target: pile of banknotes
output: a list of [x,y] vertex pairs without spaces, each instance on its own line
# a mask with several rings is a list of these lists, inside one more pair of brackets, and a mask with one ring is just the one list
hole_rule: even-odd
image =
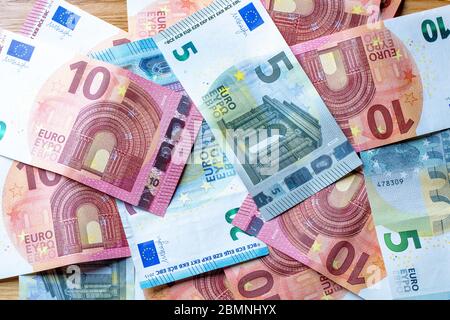
[[289,299],[450,299],[450,5],[393,19],[401,0],[128,0],[128,33],[62,0],[37,0],[19,34],[0,29],[0,92],[3,102],[0,111],[0,188],[1,193],[0,244],[0,279],[20,276],[20,299]]

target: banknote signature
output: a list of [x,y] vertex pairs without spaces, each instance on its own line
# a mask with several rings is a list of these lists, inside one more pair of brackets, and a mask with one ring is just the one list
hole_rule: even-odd
[[1,61],[18,67],[17,71],[19,74],[21,70],[28,69],[29,67],[28,62],[22,61],[17,60],[19,59],[8,57],[6,57]]
[[67,37],[72,37],[72,33],[71,35],[72,30],[65,28],[62,27],[56,23],[52,21],[50,21],[46,26],[51,29],[55,30],[57,32],[61,35],[60,40],[62,40],[66,38]]
[[156,241],[155,241],[157,246],[158,250],[157,250],[160,261],[161,262],[169,263],[167,257],[165,247],[165,245],[169,244],[169,241],[165,241],[160,238],[162,237],[158,237]]
[[249,29],[245,27],[245,24],[241,17],[238,13],[237,13],[232,14],[232,15],[239,29],[239,31],[236,31],[235,34],[237,35],[241,34],[245,37],[247,37]]

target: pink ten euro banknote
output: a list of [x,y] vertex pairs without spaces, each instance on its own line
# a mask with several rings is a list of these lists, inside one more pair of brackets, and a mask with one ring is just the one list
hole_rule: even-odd
[[97,23],[100,19],[63,0],[36,0],[34,5],[22,27],[21,33],[30,38],[55,44],[68,49],[73,49],[84,53],[108,48],[116,44],[120,44],[126,41],[128,34],[124,31],[108,23]]
[[[380,0],[316,0],[312,1],[294,0],[261,0],[276,25],[288,44],[293,45],[350,28],[376,21],[380,10]],[[128,12],[129,38],[136,40],[152,37],[158,33],[199,10],[211,4],[212,0],[179,1],[163,0],[127,0]]]
[[377,21],[379,17],[380,7],[380,0],[313,0],[309,1],[299,0],[264,0],[262,1],[274,22],[288,44],[293,45],[328,35],[347,29]]
[[449,73],[443,70],[448,70],[450,58],[450,44],[448,40],[450,21],[450,5],[439,8],[363,26],[357,27],[293,46],[291,49],[325,103],[356,151],[362,151],[450,128],[449,87]]
[[[181,123],[187,120],[189,103],[185,97],[148,81],[123,69],[49,46],[6,31],[0,31],[0,73],[10,75],[0,80],[4,105],[11,106],[0,110],[2,133],[0,143],[0,155],[63,175],[134,205],[171,197],[178,181],[163,173],[173,172],[180,176],[186,162],[171,156],[175,147],[181,147],[175,154],[190,154],[190,143],[179,143]],[[155,187],[149,191],[148,185]]]
[[[167,78],[176,78],[170,69],[164,67],[164,63],[158,60],[152,70],[160,71],[165,70],[157,76],[150,72],[139,72],[127,63],[123,63],[125,59],[119,59],[111,52],[105,57],[104,55],[92,54],[94,50],[116,45],[121,48],[120,44],[130,42],[123,38],[127,36],[123,31],[96,17],[84,11],[61,0],[55,1],[37,1],[23,27],[23,31],[27,36],[61,48],[70,49],[123,68],[141,76],[145,79],[175,91],[183,91],[182,87],[176,82],[167,83]],[[171,119],[169,130],[164,132],[164,144],[161,150],[161,156],[166,158],[170,165],[152,169],[151,175],[148,179],[139,201],[138,206],[157,215],[164,215],[174,192],[192,147],[202,119],[200,114],[186,95],[182,99],[175,115],[171,109],[163,107],[162,111],[171,115]],[[148,59],[139,59],[139,71],[142,67],[146,68],[148,64]],[[135,50],[126,57],[127,61],[134,59]],[[181,141],[177,141],[175,137],[181,137]],[[65,36],[60,35],[62,29]],[[130,48],[136,48],[131,43]]]
[[359,172],[352,174],[323,190],[271,221],[264,222],[253,200],[249,196],[244,202],[232,223],[249,234],[255,236],[270,246],[306,265],[363,298],[386,298],[391,296],[388,280],[372,217],[363,175]]
[[0,200],[0,279],[51,269],[71,264],[125,257],[130,256],[129,248],[116,203],[114,199],[93,189],[56,174],[21,163],[0,157],[0,189],[2,196]]
[[345,300],[357,299],[359,298],[332,281],[309,268],[303,264],[272,248],[269,255],[264,257],[219,270],[214,271],[169,285],[166,285],[144,290],[145,297],[149,300],[256,300]]

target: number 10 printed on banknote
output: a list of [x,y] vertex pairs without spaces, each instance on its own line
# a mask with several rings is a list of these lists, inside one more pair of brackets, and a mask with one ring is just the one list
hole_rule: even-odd
[[360,165],[360,161],[305,73],[300,66],[260,1],[217,1],[188,18],[162,32],[154,38],[156,43],[179,80],[198,108],[221,143],[256,203],[265,219],[271,219],[339,179]]
[[[0,110],[0,155],[63,175],[134,205],[141,204],[144,189],[149,180],[158,178],[157,172],[171,170],[175,165],[180,175],[185,163],[179,165],[171,160],[173,142],[180,140],[179,131],[173,129],[174,115],[184,120],[189,111],[189,102],[181,95],[144,79],[126,70],[52,47],[6,31],[0,31],[0,72],[10,77],[1,79],[1,91],[5,107]],[[172,135],[167,140],[167,131]]]

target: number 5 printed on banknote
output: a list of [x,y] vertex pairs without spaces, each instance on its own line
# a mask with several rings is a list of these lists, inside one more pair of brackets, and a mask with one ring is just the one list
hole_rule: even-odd
[[314,194],[353,170],[361,164],[359,159],[297,61],[261,3],[257,1],[224,0],[216,2],[188,18],[162,32],[154,38],[156,43],[179,80],[207,121],[217,138],[226,149],[227,154],[266,220],[271,219]]
[[[450,282],[449,270],[450,262],[450,129],[421,138],[368,151],[362,153],[367,190],[371,206],[378,238],[388,274],[393,298],[446,299],[450,297],[448,286]],[[439,261],[439,263],[430,263],[430,261]]]

